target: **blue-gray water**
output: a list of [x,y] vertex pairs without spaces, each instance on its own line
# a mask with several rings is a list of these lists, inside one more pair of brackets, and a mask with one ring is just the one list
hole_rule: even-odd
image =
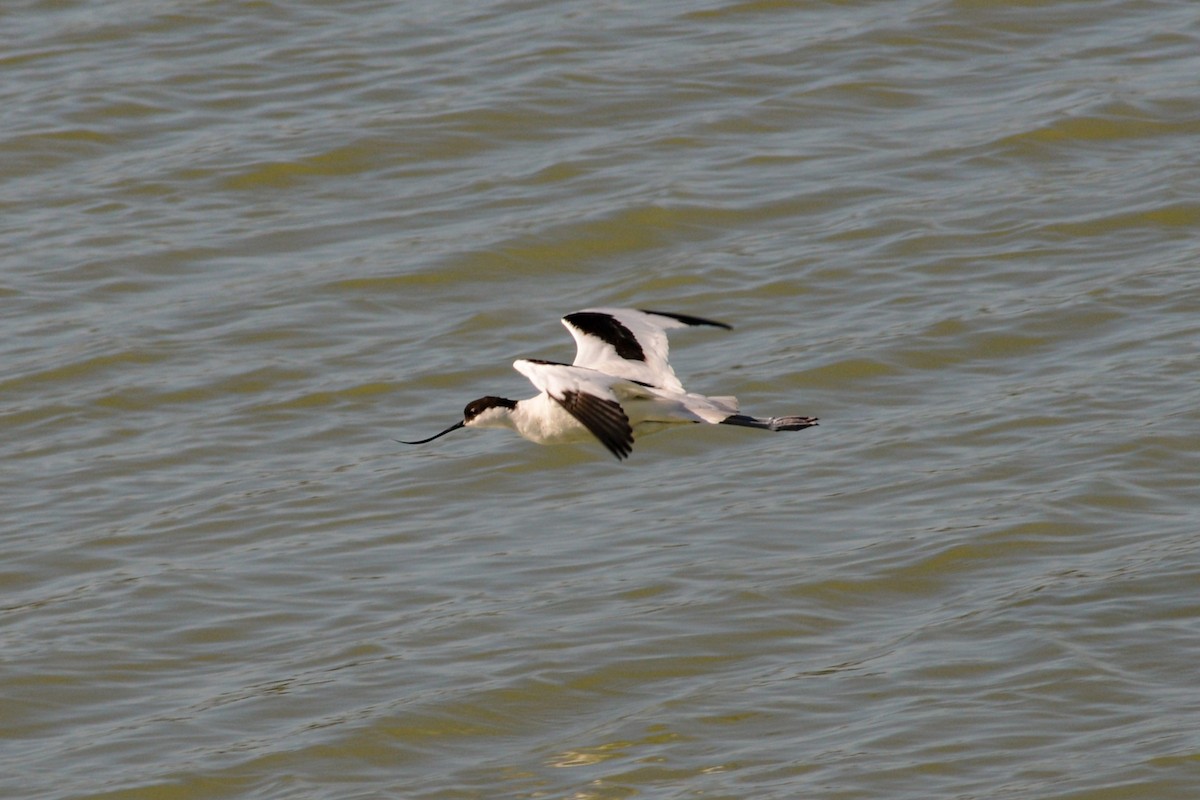
[[[1200,17],[1194,2],[821,2],[151,3],[26,0],[0,10],[0,598],[0,797],[126,800],[216,798],[788,798],[1192,800],[1200,789],[1200,271]],[[559,315],[596,304],[650,307],[726,320],[736,328],[674,334],[672,361],[690,389],[738,396],[749,413],[820,415],[821,427],[793,434],[696,427],[645,438],[622,464],[597,447],[540,448],[504,432],[461,431],[416,449],[394,443],[444,429],[473,397],[532,393],[510,364],[515,357],[571,358]]]

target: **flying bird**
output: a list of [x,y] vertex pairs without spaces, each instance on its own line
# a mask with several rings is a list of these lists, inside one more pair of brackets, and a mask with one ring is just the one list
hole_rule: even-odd
[[707,396],[686,391],[668,361],[667,329],[701,326],[732,329],[723,323],[684,314],[621,308],[592,308],[567,314],[561,320],[576,342],[577,352],[572,364],[536,359],[519,359],[512,364],[540,393],[520,401],[494,396],[481,397],[465,406],[463,419],[436,435],[417,441],[396,441],[413,445],[426,443],[461,428],[507,428],[536,443],[545,445],[597,440],[620,460],[631,454],[634,436],[670,425],[702,423],[732,425],[772,431],[799,431],[817,424],[817,418],[804,416],[756,417],[740,414],[735,396]]

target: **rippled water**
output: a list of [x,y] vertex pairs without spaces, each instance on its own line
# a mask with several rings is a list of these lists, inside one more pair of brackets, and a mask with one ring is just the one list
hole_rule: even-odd
[[[28,2],[0,10],[0,371],[2,546],[0,796],[27,798],[1054,798],[1193,798],[1200,784],[1200,490],[1200,278],[1200,19],[1192,2],[594,3]],[[679,331],[672,359],[690,389],[739,396],[750,413],[820,415],[822,426],[796,435],[720,429],[674,431],[641,440],[623,464],[597,447],[539,448],[504,432],[464,431],[411,450],[391,440],[429,435],[456,420],[470,398],[531,391],[509,365],[515,357],[570,358],[571,342],[556,317],[595,304],[655,307],[728,321],[735,331]]]

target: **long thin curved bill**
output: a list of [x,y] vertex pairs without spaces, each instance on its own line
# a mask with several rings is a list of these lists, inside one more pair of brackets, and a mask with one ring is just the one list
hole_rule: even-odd
[[465,426],[465,421],[460,421],[443,431],[423,440],[414,441],[394,440],[400,443],[413,445],[422,444],[432,441]]

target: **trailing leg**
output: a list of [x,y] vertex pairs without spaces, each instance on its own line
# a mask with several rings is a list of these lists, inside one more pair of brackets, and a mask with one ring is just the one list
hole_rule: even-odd
[[801,416],[788,416],[764,418],[758,418],[740,414],[734,414],[723,419],[720,424],[724,424],[775,431],[791,431],[800,430],[817,425],[817,418]]

